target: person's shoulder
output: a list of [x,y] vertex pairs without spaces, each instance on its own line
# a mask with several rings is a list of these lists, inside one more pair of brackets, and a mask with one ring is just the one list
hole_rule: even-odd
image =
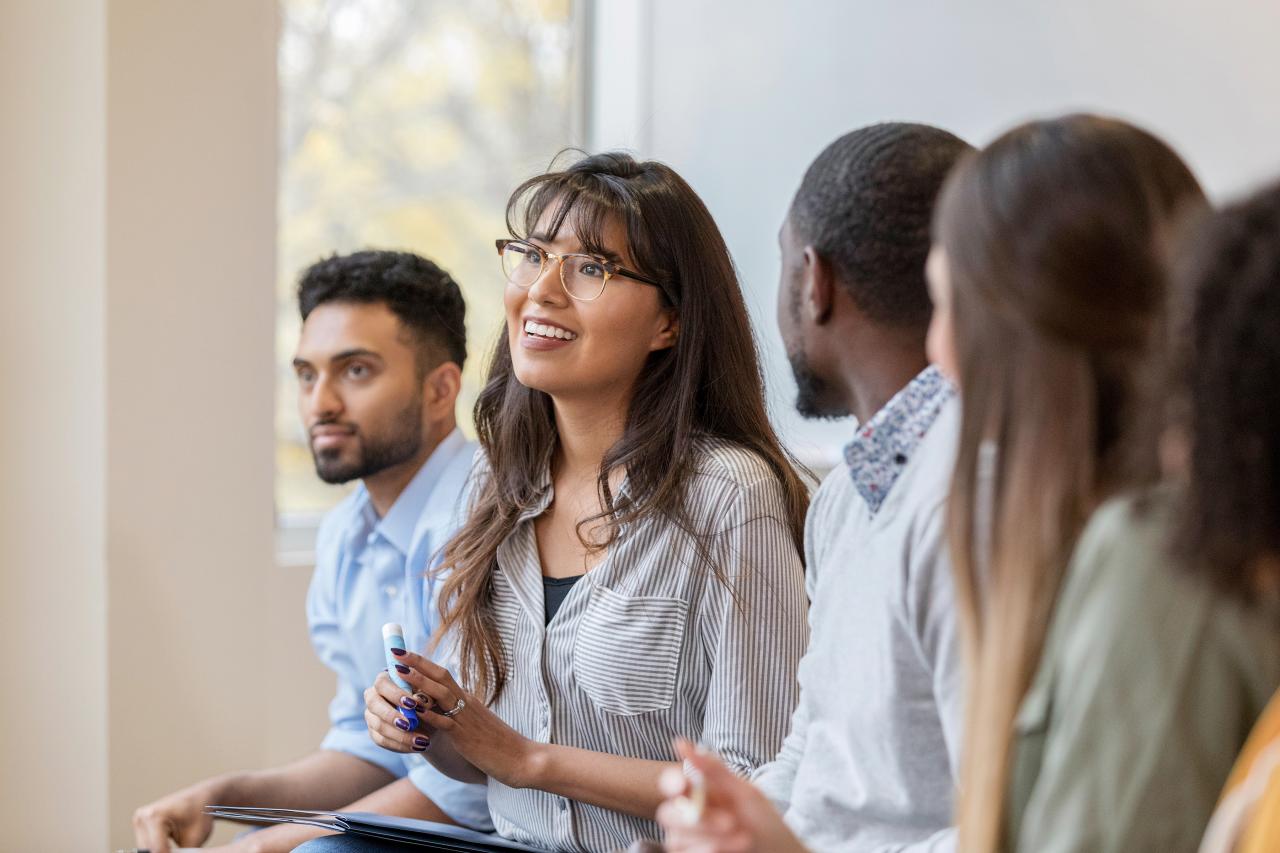
[[360,485],[323,516],[318,527],[316,547],[318,553],[327,550],[337,544],[348,530],[360,520],[363,509],[368,500],[367,493],[364,487]]
[[[484,448],[477,443],[469,443],[466,453],[459,456],[465,458],[466,471],[462,479],[462,486],[460,490],[459,501],[460,511],[464,513],[476,498],[485,481],[492,473],[492,467],[487,453]],[[460,460],[456,464],[461,465],[464,463]]]
[[691,472],[684,486],[684,501],[693,518],[716,529],[735,526],[745,519],[773,518],[784,521],[789,518],[791,496],[783,475],[760,452],[732,440],[704,436],[698,438],[694,446]]
[[831,516],[847,517],[853,514],[849,506],[860,499],[848,465],[842,460],[827,472],[811,495],[808,513],[809,518],[815,520]]
[[457,447],[449,459],[447,465],[439,479],[436,487],[443,490],[439,499],[449,501],[454,507],[456,516],[457,508],[466,504],[471,493],[473,483],[476,478],[477,465],[486,458],[478,443],[473,441],[466,441]]
[[467,440],[460,445],[450,462],[449,468],[460,468],[468,472],[473,471],[477,462],[484,454],[477,441]]
[[471,443],[471,454],[468,459],[470,472],[470,476],[473,480],[488,473],[491,469],[491,465],[487,453],[483,447],[476,443]]
[[763,489],[767,491],[776,490],[780,495],[782,486],[778,473],[765,457],[756,451],[736,442],[716,437],[704,436],[696,440],[692,488],[721,490],[726,488],[741,493]]
[[1205,614],[1216,606],[1218,598],[1210,587],[1190,575],[1175,557],[1168,541],[1176,511],[1176,496],[1168,489],[1157,488],[1118,496],[1100,505],[1090,517],[1071,556],[1053,614],[1054,630],[1061,653],[1087,667],[1096,655],[1112,655],[1120,667],[1130,654],[1164,655],[1179,644],[1178,635],[1203,621]]
[[815,596],[819,577],[826,574],[823,569],[836,543],[850,544],[864,540],[860,533],[865,532],[870,515],[866,506],[854,485],[849,466],[842,460],[827,473],[811,496],[805,519],[806,581],[811,599]]
[[311,589],[313,594],[323,589],[332,592],[339,576],[344,542],[355,525],[361,522],[362,511],[369,498],[362,484],[325,514],[317,529],[314,566]]
[[[1054,612],[1041,666],[1071,703],[1110,702],[1119,683],[1133,707],[1183,702],[1176,713],[1186,718],[1212,706],[1223,710],[1232,702],[1245,702],[1250,719],[1258,713],[1280,677],[1280,649],[1274,624],[1213,587],[1207,580],[1191,571],[1170,547],[1170,536],[1178,522],[1180,495],[1165,485],[1108,500],[1093,513],[1071,560]],[[1202,685],[1188,694],[1178,692],[1178,685]]]
[[1166,570],[1172,560],[1172,551],[1167,547],[1176,509],[1176,496],[1172,489],[1158,487],[1123,494],[1105,501],[1090,516],[1079,538],[1070,562],[1069,580],[1078,583],[1106,582],[1108,575],[1117,575],[1111,582],[1122,581],[1137,595],[1153,574]]
[[1071,560],[1061,599],[1066,605],[1089,617],[1101,614],[1131,631],[1147,628],[1157,633],[1180,632],[1189,618],[1203,619],[1211,634],[1221,629],[1257,635],[1258,627],[1273,645],[1278,627],[1262,613],[1218,589],[1204,574],[1198,573],[1173,549],[1172,540],[1180,519],[1183,495],[1176,487],[1161,485],[1114,498],[1101,505],[1091,516]]

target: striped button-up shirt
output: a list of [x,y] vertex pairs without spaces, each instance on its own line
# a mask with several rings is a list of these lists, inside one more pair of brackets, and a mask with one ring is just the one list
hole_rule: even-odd
[[[703,441],[696,470],[687,485],[686,503],[693,527],[727,584],[701,559],[694,535],[667,521],[650,517],[624,528],[601,562],[574,587],[551,622],[545,625],[542,575],[533,522],[553,501],[549,477],[541,500],[529,509],[498,551],[494,589],[496,621],[507,654],[508,682],[492,710],[516,730],[537,741],[656,761],[674,761],[673,738],[681,736],[704,744],[743,776],[773,758],[782,743],[798,693],[796,670],[808,640],[802,562],[787,525],[782,488],[761,458],[728,442]],[[657,823],[535,790],[512,788],[490,779],[489,802],[496,828],[504,837],[565,851],[610,851],[639,838],[659,838]]]

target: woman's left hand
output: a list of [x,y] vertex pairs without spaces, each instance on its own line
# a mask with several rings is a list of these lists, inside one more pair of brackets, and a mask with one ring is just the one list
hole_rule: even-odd
[[[406,651],[397,657],[397,674],[418,694],[424,694],[433,701],[429,708],[417,710],[420,726],[448,736],[455,752],[483,773],[511,787],[525,787],[532,771],[531,762],[536,744],[506,724],[479,699],[459,686],[447,669],[420,655]],[[371,704],[366,708],[366,719],[372,739],[381,746],[399,752],[411,752],[416,731],[403,731],[394,721],[404,719],[396,705],[389,701],[381,707]],[[446,715],[445,710],[454,712],[452,716]]]

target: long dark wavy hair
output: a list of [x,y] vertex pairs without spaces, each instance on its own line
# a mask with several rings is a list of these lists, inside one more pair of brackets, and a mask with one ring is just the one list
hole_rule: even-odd
[[[579,524],[579,537],[590,550],[609,547],[624,526],[655,515],[688,531],[702,548],[702,562],[724,582],[722,569],[709,561],[700,531],[693,530],[684,503],[686,486],[696,467],[696,442],[709,437],[729,441],[759,455],[774,473],[783,491],[789,529],[801,553],[808,493],[793,458],[783,449],[767,417],[759,359],[745,303],[728,249],[706,206],[687,183],[667,165],[608,152],[584,158],[565,169],[533,177],[515,189],[507,206],[507,227],[513,237],[526,238],[546,213],[551,236],[570,226],[586,252],[608,255],[603,236],[609,223],[622,223],[637,271],[663,283],[663,301],[678,314],[679,334],[673,347],[651,352],[633,391],[622,437],[604,455],[596,481],[604,512]],[[497,345],[488,378],[473,411],[478,435],[490,472],[476,483],[469,517],[445,549],[440,571],[449,573],[442,586],[438,638],[450,634],[457,645],[462,683],[493,700],[501,693],[508,673],[492,610],[497,548],[513,531],[522,512],[535,503],[559,439],[550,395],[522,385],[513,372],[508,336],[504,332]],[[615,470],[625,470],[629,484],[623,495],[612,494],[607,480]],[[584,525],[600,523],[589,543],[582,535]]]
[[1006,799],[1014,718],[1038,665],[1049,619],[1076,540],[1097,503],[1119,490],[1150,482],[1157,476],[1151,380],[1162,361],[1167,288],[1163,246],[1178,217],[1205,203],[1199,184],[1177,154],[1158,138],[1125,122],[1086,114],[1020,125],[959,164],[946,183],[936,212],[935,239],[947,253],[962,408],[961,436],[948,506],[948,531],[965,647],[967,703],[958,817],[959,848],[966,853],[994,853],[1005,848]]

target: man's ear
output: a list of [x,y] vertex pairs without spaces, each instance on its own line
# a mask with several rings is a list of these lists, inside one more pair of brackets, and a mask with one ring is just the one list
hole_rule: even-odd
[[673,347],[678,339],[679,333],[679,316],[674,308],[663,309],[661,326],[651,342],[650,351],[657,351]]
[[424,406],[429,417],[434,420],[449,416],[453,416],[462,381],[462,372],[460,366],[451,361],[445,361],[430,371],[423,379]]
[[834,270],[830,262],[811,245],[806,245],[803,252],[803,270],[801,286],[801,308],[815,325],[825,325],[833,314],[835,295],[834,289],[837,285]]

